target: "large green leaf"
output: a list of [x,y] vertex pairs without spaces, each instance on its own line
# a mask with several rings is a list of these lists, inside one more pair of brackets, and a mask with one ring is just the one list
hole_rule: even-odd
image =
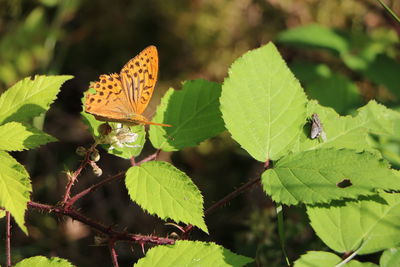
[[71,263],[64,259],[56,257],[48,258],[47,258],[43,256],[33,256],[35,257],[28,258],[21,261],[16,264],[15,267],[75,267]]
[[25,122],[32,118],[37,116],[49,109],[50,105],[56,98],[62,84],[74,76],[63,75],[61,76],[36,76],[32,79],[28,77],[20,81],[10,88],[0,96],[0,124],[11,121]]
[[300,135],[299,141],[291,151],[301,151],[322,148],[347,148],[359,151],[372,149],[368,140],[368,133],[372,133],[377,135],[396,136],[400,139],[400,113],[389,109],[384,106],[373,101],[371,101],[366,105],[360,108],[355,116],[339,116],[333,109],[320,106],[316,101],[309,101],[307,108],[307,113],[310,118],[312,113],[317,113],[322,123],[327,138],[326,142],[320,139],[310,139],[310,130],[311,124],[310,122],[305,125],[302,136]]
[[279,34],[277,38],[277,42],[290,45],[296,46],[300,46],[315,48],[321,48],[330,50],[339,53],[343,53],[349,51],[349,43],[344,37],[333,30],[327,27],[321,25],[315,24],[309,24],[311,25],[302,26],[294,28],[284,31]]
[[380,260],[380,266],[383,267],[391,267],[400,266],[400,249],[398,248],[392,248],[385,250],[382,254]]
[[20,123],[16,122],[10,122],[0,126],[0,150],[15,151],[20,151],[26,149],[31,149],[47,143],[49,142],[56,141],[56,139],[34,128],[26,126]]
[[0,177],[0,206],[3,207],[10,212],[21,229],[27,234],[27,229],[25,225],[25,221],[24,217],[25,213],[32,189],[29,178],[29,175],[23,166],[17,162],[17,161],[4,151],[0,151],[0,170],[1,168]]
[[[295,261],[294,267],[334,267],[343,261],[340,257],[334,254],[329,252],[319,251],[310,251],[306,254],[301,256],[301,258]],[[351,260],[343,266],[350,267],[379,267],[376,264],[368,262],[360,262],[355,260]]]
[[307,207],[307,212],[311,221],[311,225],[317,234],[327,246],[336,251],[341,253],[354,251],[360,248],[358,254],[368,254],[400,245],[400,194],[380,193],[378,197],[356,201],[347,201],[344,206],[314,207]]
[[221,94],[221,88],[220,84],[203,80],[194,80],[192,81],[186,81],[180,91],[169,89],[162,99],[160,105],[154,118],[155,121],[162,121],[172,125],[173,127],[150,126],[149,137],[154,147],[167,151],[174,151],[179,150],[185,147],[195,146],[206,139],[212,137],[225,130],[224,125],[219,108],[219,98]]
[[167,162],[153,161],[138,166],[132,167],[127,171],[125,183],[131,198],[134,201],[151,214],[155,214],[164,220],[169,218],[177,222],[182,222],[188,224],[192,224],[198,227],[208,233],[207,227],[204,222],[203,203],[203,199],[199,190],[188,176]]
[[287,153],[291,145],[298,137],[305,122],[306,102],[306,97],[299,83],[290,71],[274,45],[270,43],[265,46],[248,52],[233,63],[229,71],[229,77],[225,79],[222,89],[221,100],[221,109],[226,127],[235,139],[251,156],[260,161],[274,160]]
[[324,203],[339,199],[350,198],[356,198],[361,195],[372,195],[376,194],[376,189],[400,189],[399,177],[390,169],[388,164],[377,156],[368,152],[357,153],[352,150],[343,149],[339,150],[331,149],[320,149],[292,154],[282,158],[275,164],[273,168],[266,171],[262,174],[262,181],[265,191],[273,197],[274,201],[286,204],[309,203]]
[[137,267],[160,266],[167,267],[171,266],[172,267],[180,266],[191,267],[208,266],[217,267],[241,267],[253,261],[253,259],[244,256],[238,255],[223,247],[211,242],[187,241],[176,241],[175,245],[158,246],[151,249],[146,253],[146,257],[139,260],[134,266]]

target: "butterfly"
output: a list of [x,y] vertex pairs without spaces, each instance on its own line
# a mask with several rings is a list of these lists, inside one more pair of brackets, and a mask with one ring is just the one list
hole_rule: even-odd
[[152,96],[157,79],[158,71],[158,54],[156,46],[149,46],[125,64],[119,74],[115,73],[109,75],[105,74],[99,76],[99,80],[90,85],[97,91],[93,94],[88,92],[86,95],[85,106],[85,112],[94,115],[97,120],[123,123],[131,125],[143,124],[147,124],[171,127],[171,125],[152,122],[142,115],[147,106]]

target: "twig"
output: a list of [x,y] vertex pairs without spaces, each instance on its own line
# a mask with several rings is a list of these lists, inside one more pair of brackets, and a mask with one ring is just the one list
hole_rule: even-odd
[[113,181],[116,180],[122,179],[123,178],[125,174],[124,173],[120,173],[105,179],[98,183],[93,185],[77,194],[69,199],[65,204],[64,206],[67,210],[69,208],[78,200],[89,193],[94,191],[103,185]]
[[138,166],[146,162],[154,160],[157,158],[161,151],[159,148],[157,151],[156,149],[156,152],[152,154],[140,161],[134,165],[132,166]]
[[207,215],[208,215],[214,211],[218,208],[224,205],[231,200],[237,196],[241,193],[249,188],[255,184],[259,182],[260,182],[261,178],[254,178],[246,183],[242,186],[238,188],[234,191],[230,193],[207,209],[204,214]]
[[6,251],[6,265],[7,267],[11,267],[12,266],[11,261],[11,248],[10,244],[11,236],[11,216],[9,211],[6,211],[6,245],[5,243]]
[[70,192],[72,188],[72,187],[77,179],[77,178],[81,172],[86,166],[90,161],[90,156],[97,144],[97,142],[95,142],[86,152],[85,156],[77,170],[71,174],[67,174],[69,180],[67,185],[66,190],[63,197],[62,204],[63,205],[69,200],[70,196]]
[[117,254],[115,248],[115,241],[112,239],[110,239],[109,242],[109,247],[112,260],[112,262],[114,267],[119,267],[118,261],[117,258]]
[[151,235],[147,236],[116,231],[110,227],[105,226],[87,217],[75,210],[71,208],[66,209],[63,207],[52,206],[31,201],[27,203],[29,207],[38,209],[42,211],[64,215],[81,222],[106,235],[111,239],[113,239],[116,241],[127,241],[134,242],[139,244],[144,243],[149,243],[158,245],[169,244],[174,244],[175,240],[173,239],[160,237]]

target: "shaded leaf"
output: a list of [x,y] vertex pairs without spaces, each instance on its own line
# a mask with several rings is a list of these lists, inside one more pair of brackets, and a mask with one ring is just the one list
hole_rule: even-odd
[[219,108],[219,99],[221,92],[221,88],[220,84],[198,79],[200,80],[186,81],[183,85],[182,90],[176,91],[170,88],[164,96],[154,118],[155,121],[161,121],[172,125],[173,127],[150,126],[149,137],[154,147],[167,151],[176,151],[183,148],[197,145],[201,142],[220,133],[225,130],[224,125]]

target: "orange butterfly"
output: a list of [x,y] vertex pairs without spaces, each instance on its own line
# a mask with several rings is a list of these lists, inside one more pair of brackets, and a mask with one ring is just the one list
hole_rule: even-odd
[[171,127],[171,125],[152,122],[142,115],[141,115],[146,108],[152,96],[157,79],[158,69],[158,53],[155,46],[149,46],[136,56],[129,61],[122,69],[119,75],[116,73],[108,75],[100,75],[99,80],[94,83],[91,87],[95,88],[96,92],[94,94],[86,93],[85,111],[95,116],[97,120],[134,124],[150,124]]

